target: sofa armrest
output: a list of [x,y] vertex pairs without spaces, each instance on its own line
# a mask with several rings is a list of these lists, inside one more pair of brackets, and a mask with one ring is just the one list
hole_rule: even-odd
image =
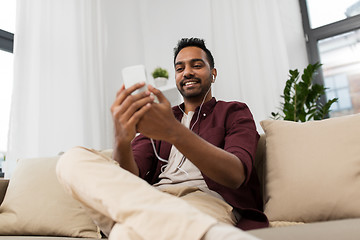
[[6,191],[9,183],[9,180],[7,179],[0,179],[0,206],[5,196]]

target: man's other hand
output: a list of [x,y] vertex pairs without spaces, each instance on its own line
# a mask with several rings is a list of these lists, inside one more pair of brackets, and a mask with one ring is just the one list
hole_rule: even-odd
[[146,112],[141,118],[137,125],[137,131],[148,137],[153,139],[169,141],[170,138],[173,137],[173,133],[172,129],[181,123],[174,117],[170,102],[166,98],[161,91],[157,89],[150,85],[148,85],[148,90],[156,96],[159,102],[157,103],[152,103],[150,107]]

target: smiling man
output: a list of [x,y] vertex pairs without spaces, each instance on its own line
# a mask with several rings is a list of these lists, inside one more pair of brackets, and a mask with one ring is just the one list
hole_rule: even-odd
[[[198,47],[193,46],[185,47],[188,42],[184,41],[180,42],[178,47],[175,52],[175,57],[174,61],[175,73],[176,82],[178,89],[184,98],[185,103],[195,98],[200,101],[202,100],[203,96],[205,96],[207,92],[210,88],[212,83],[215,79],[217,75],[217,71],[214,67],[214,63],[209,51],[209,60],[204,50]],[[209,101],[211,98],[211,93],[206,96],[205,102]]]
[[[257,143],[259,137],[250,111],[244,103],[218,101],[212,97],[211,86],[215,81],[217,74],[212,54],[206,47],[203,40],[194,38],[180,40],[174,51],[174,61],[176,85],[184,100],[183,104],[171,108],[170,103],[159,90],[149,86],[148,91],[132,95],[135,90],[141,88],[144,84],[137,84],[127,89],[123,86],[119,91],[111,108],[115,127],[115,145],[112,159],[92,150],[77,148],[72,149],[62,156],[58,165],[57,172],[60,180],[74,197],[84,204],[95,221],[110,239],[205,239],[256,239],[239,229],[251,229],[268,226],[268,221],[262,210],[262,200],[257,177],[253,165]],[[159,102],[155,104],[153,94],[158,98]]]

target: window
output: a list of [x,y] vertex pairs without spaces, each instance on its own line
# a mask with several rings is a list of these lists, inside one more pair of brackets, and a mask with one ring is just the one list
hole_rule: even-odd
[[360,2],[357,0],[331,0],[333,1],[325,0],[306,0],[309,15],[309,19],[310,25],[312,29],[316,28],[345,19],[349,17],[354,16],[360,14],[359,9]]
[[331,108],[332,111],[336,112],[340,112],[351,111],[351,110],[353,106],[352,105],[350,93],[349,88],[349,82],[346,74],[339,74],[337,75],[332,75],[328,77],[324,77],[325,87],[328,88],[326,92],[326,94],[330,99],[335,98],[339,98],[338,102],[334,103]]
[[302,14],[304,31],[307,44],[308,57],[311,63],[319,62],[323,64],[321,74],[318,75],[314,81],[325,85],[328,89],[324,101],[328,98],[339,97],[338,103],[333,104],[330,117],[351,114],[360,112],[360,0],[336,0],[332,1],[324,0],[299,0]]
[[13,44],[14,40],[15,20],[15,12],[16,10],[15,5],[16,1],[0,0],[0,67],[0,107],[1,111],[0,118],[0,162],[7,149],[7,143],[9,123],[10,109],[13,79]]

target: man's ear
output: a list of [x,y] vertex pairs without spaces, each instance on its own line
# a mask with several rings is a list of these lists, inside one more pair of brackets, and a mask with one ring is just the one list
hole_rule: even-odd
[[217,71],[216,68],[214,68],[211,70],[212,78],[212,82],[214,83],[216,79],[217,75]]

